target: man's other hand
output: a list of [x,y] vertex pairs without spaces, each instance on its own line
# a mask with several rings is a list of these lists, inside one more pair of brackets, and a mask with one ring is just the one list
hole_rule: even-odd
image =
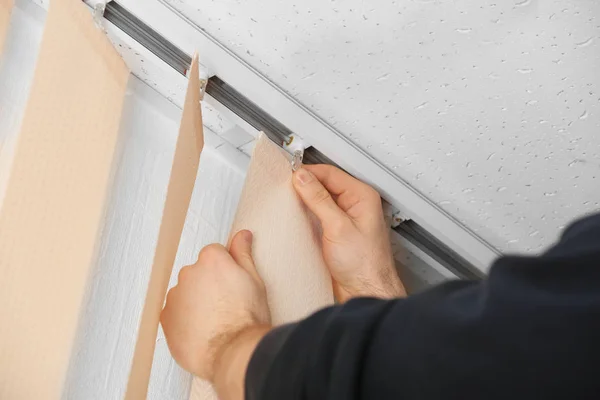
[[306,165],[294,173],[293,184],[298,194],[309,209],[315,214],[322,224],[323,232],[322,239],[324,258],[332,276],[336,298],[342,302],[356,296],[369,296],[387,298],[405,296],[406,292],[396,273],[389,237],[389,228],[385,223],[380,196],[373,188],[357,180],[339,169],[329,165]]
[[[201,251],[195,265],[183,267],[179,274],[178,284],[169,291],[165,307],[161,315],[161,322],[171,353],[180,366],[198,376],[211,381],[227,380],[235,363],[230,358],[239,358],[242,353],[248,360],[239,363],[243,371],[239,374],[242,378],[253,347],[270,327],[271,322],[264,284],[256,269],[251,255],[252,235],[250,231],[239,231],[231,241],[230,251],[218,244],[209,245]],[[248,351],[237,351],[227,356],[228,349],[248,347]],[[243,337],[250,338],[251,345],[247,345],[248,340],[239,340]],[[246,333],[258,330],[262,331],[257,335]],[[222,378],[214,377],[217,372]],[[243,387],[243,381],[237,385]],[[219,369],[225,370],[220,374]]]

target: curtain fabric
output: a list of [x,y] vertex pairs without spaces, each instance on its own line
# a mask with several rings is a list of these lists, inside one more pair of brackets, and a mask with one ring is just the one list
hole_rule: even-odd
[[[278,325],[300,319],[325,306],[333,304],[334,300],[330,276],[323,260],[320,241],[320,231],[317,221],[301,202],[292,185],[292,173],[290,161],[283,150],[269,140],[265,135],[261,134],[256,144],[230,235],[230,237],[241,229],[249,229],[254,233],[253,248],[253,256],[258,270],[265,283],[273,324]],[[209,384],[199,378],[194,378],[190,400],[212,400],[217,398]]]
[[18,139],[8,185],[0,214],[0,301],[3,305],[0,312],[0,399],[60,399],[86,284],[94,257],[98,233],[102,222],[106,196],[111,178],[113,160],[118,143],[119,126],[129,71],[103,33],[94,26],[89,12],[83,3],[70,0],[53,0],[50,5],[29,99]]
[[[96,257],[100,230],[103,226],[105,209],[120,142],[119,131],[129,71],[102,31],[95,26],[88,9],[82,2],[70,0],[51,0],[30,94],[17,143],[0,214],[0,318],[0,398],[60,399],[81,315],[83,299]],[[257,142],[231,233],[247,228],[254,232],[253,255],[266,285],[274,325],[299,319],[321,307],[333,303],[331,283],[321,255],[318,225],[293,191],[289,159],[280,148],[261,135]],[[198,60],[195,55],[193,62],[154,258],[125,397],[130,400],[146,398],[160,315],[197,174],[203,138]],[[13,0],[0,0],[0,52],[9,20]],[[195,379],[191,399],[217,398],[206,382]]]
[[0,56],[1,58],[4,43],[6,36],[10,19],[10,15],[13,4],[13,0],[0,0]]
[[194,56],[190,71],[190,75],[181,122],[167,193],[151,275],[140,324],[130,377],[125,398],[129,400],[146,399],[160,316],[177,252],[191,198],[198,169],[200,156],[204,143],[200,98],[201,89],[199,79],[198,57]]
[[[32,398],[61,399],[77,335],[87,286],[97,260],[100,232],[104,225],[105,210],[121,143],[120,128],[129,70],[104,33],[95,26],[85,4],[72,0],[52,0],[49,6],[29,97],[15,149],[11,154],[11,167],[7,170],[8,182],[0,200],[0,300],[5,305],[0,312],[0,398]],[[196,178],[200,154],[204,144],[200,97],[198,59],[195,55],[191,68],[189,85],[163,210],[151,276],[147,291],[126,393],[127,399],[146,399],[160,314]],[[0,0],[0,45],[3,44],[13,0]],[[36,377],[35,385],[30,384],[32,375]]]

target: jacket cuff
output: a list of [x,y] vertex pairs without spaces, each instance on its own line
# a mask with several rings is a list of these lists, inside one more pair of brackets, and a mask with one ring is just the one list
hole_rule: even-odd
[[285,343],[297,324],[286,324],[272,330],[263,337],[254,351],[247,368],[245,379],[245,400],[259,400],[259,396],[262,391],[265,382],[275,358]]

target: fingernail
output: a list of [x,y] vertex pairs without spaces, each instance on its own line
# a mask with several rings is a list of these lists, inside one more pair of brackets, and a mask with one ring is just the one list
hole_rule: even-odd
[[313,180],[313,176],[311,172],[303,168],[302,168],[295,172],[295,177],[298,182],[303,185],[309,183]]
[[250,242],[251,243],[253,239],[253,235],[251,231],[247,230],[242,230],[241,233],[243,238],[246,242]]

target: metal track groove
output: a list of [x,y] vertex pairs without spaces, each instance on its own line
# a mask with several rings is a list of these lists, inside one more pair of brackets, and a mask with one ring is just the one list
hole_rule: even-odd
[[191,57],[163,37],[130,12],[114,1],[107,3],[104,13],[104,18],[130,36],[178,72],[185,76],[192,60]]

